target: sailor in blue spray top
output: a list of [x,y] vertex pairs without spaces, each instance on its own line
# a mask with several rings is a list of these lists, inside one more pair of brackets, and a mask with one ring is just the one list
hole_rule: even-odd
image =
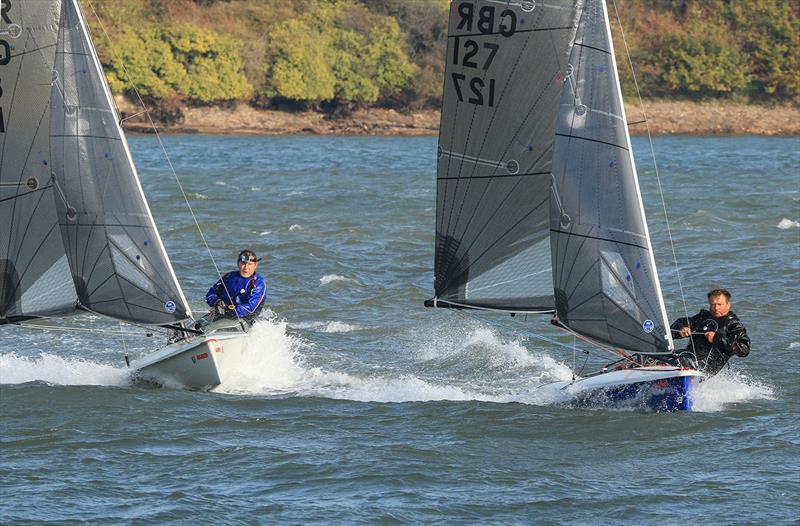
[[252,250],[247,249],[240,252],[237,261],[238,270],[226,274],[211,287],[206,296],[206,301],[211,308],[210,313],[216,320],[222,317],[244,319],[252,325],[263,307],[266,294],[266,288],[264,278],[256,272],[257,267],[260,260]]

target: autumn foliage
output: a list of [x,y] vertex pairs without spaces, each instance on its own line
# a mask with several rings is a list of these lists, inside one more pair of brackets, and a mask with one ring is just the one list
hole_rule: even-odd
[[[332,110],[370,105],[416,108],[437,106],[442,83],[449,0],[165,0],[82,0],[112,89],[116,92],[134,92],[158,101],[176,101],[189,104],[215,104],[237,101],[263,106],[309,108]],[[783,0],[608,0],[623,88],[628,96],[635,92],[626,46],[643,96],[653,98],[766,100],[800,102],[800,4]]]

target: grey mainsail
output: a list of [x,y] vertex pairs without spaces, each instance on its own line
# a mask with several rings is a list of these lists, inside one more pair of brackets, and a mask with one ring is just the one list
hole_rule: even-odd
[[61,0],[4,3],[0,21],[0,322],[43,316],[68,314],[76,309],[76,295],[56,215],[51,174],[49,126],[50,118],[50,95]]
[[570,58],[570,70],[562,94],[553,159],[553,198],[551,202],[551,244],[555,298],[558,320],[571,330],[595,340],[628,350],[653,354],[670,352],[672,344],[638,183],[613,51],[607,10],[604,0],[587,0],[580,21],[575,43]]
[[577,23],[579,0],[549,0],[545,2],[489,0],[452,1],[449,20],[447,60],[438,152],[435,269],[436,305],[468,306],[513,311],[550,311],[554,309],[549,234],[549,202],[554,131],[560,94]]
[[[16,184],[15,198],[0,204],[0,212],[11,217],[14,239],[7,242],[7,260],[13,260],[15,274],[42,275],[41,265],[21,255],[38,242],[27,232],[33,232],[50,243],[45,258],[56,261],[49,269],[57,268],[63,281],[64,269],[69,268],[68,282],[72,305],[70,309],[51,307],[34,310],[14,307],[13,315],[30,315],[49,310],[65,311],[80,308],[119,319],[141,324],[165,324],[189,318],[190,311],[165,251],[140,185],[109,89],[77,0],[13,3],[9,16],[19,16],[20,38],[36,40],[29,53],[11,52],[9,64],[18,66],[20,78],[8,103],[8,121],[3,140],[32,152],[22,159],[13,159],[4,151],[2,180]],[[28,181],[27,176],[12,173],[26,170],[27,163],[40,164],[37,181],[48,190],[49,208],[24,216],[14,211],[18,205],[21,181]],[[33,128],[27,143],[16,131]],[[22,92],[26,85],[35,87],[33,95]],[[22,297],[32,287],[22,285]]]

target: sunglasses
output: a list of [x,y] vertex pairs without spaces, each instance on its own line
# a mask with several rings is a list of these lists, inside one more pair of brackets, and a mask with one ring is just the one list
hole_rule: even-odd
[[245,255],[244,255],[240,257],[238,261],[242,263],[256,263],[261,260],[258,258],[251,259]]

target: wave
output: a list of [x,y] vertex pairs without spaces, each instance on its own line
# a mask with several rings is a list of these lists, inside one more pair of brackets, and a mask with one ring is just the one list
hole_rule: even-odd
[[259,236],[266,236],[271,234],[273,232],[266,230],[268,231],[263,231],[259,233]]
[[297,224],[294,224],[289,227],[289,231],[303,230],[303,228],[301,225]]
[[195,193],[189,193],[188,196],[194,199],[203,200],[208,200],[209,198],[207,195],[199,193],[193,192]]
[[336,321],[332,321],[328,322],[311,322],[291,323],[289,327],[300,329],[312,329],[327,333],[344,333],[362,330],[362,327],[357,325]]
[[723,410],[727,405],[754,400],[773,400],[776,396],[774,388],[749,377],[741,372],[725,369],[716,375],[700,383],[692,395],[693,410],[701,412],[714,412]]
[[[222,385],[216,388],[216,392],[239,395],[321,397],[354,401],[391,403],[433,401],[476,401],[538,405],[565,404],[568,394],[543,388],[546,384],[571,378],[572,370],[567,364],[554,358],[543,349],[532,349],[519,338],[506,338],[486,326],[455,324],[424,329],[413,335],[409,342],[392,351],[409,358],[410,363],[398,370],[394,363],[375,373],[354,373],[327,369],[329,363],[340,363],[339,358],[329,359],[330,353],[313,353],[316,345],[305,337],[286,332],[290,324],[271,315],[271,319],[258,321],[248,335],[245,346],[245,358],[237,369],[227,371]],[[38,381],[56,385],[98,385],[124,387],[130,386],[130,370],[84,359],[46,354],[29,357],[12,352],[0,355],[0,377],[4,384],[19,384]],[[717,412],[732,404],[761,399],[775,399],[774,389],[739,372],[726,370],[699,385],[692,398],[695,411]],[[357,326],[335,322],[302,322],[290,326],[313,328],[332,333],[358,330]],[[326,361],[321,364],[312,364],[312,356]]]
[[87,385],[124,386],[130,384],[130,369],[97,363],[80,358],[64,357],[47,353],[32,357],[21,356],[14,352],[0,355],[0,376],[3,384],[19,384],[38,381],[56,385]]
[[284,321],[266,320],[255,324],[248,335],[246,350],[248,355],[241,370],[233,371],[215,391],[230,394],[261,394],[272,395],[289,394],[361,401],[380,401],[385,402],[453,399],[466,400],[475,397],[456,387],[435,385],[411,376],[397,378],[383,377],[364,378],[346,373],[326,370],[321,367],[308,365],[303,351],[312,344],[299,337],[288,334],[286,330],[288,323]]
[[436,361],[457,364],[469,364],[470,367],[506,369],[513,368],[537,368],[541,370],[537,381],[553,381],[566,380],[572,377],[571,369],[543,351],[531,351],[523,344],[521,339],[506,340],[500,337],[494,330],[480,326],[466,331],[461,327],[452,327],[439,331],[418,350],[418,357],[426,361]]
[[[286,332],[288,325],[286,321],[266,320],[255,324],[248,337],[246,366],[233,374],[215,391],[231,394],[311,396],[369,402],[452,401],[472,400],[503,403],[514,402],[541,404],[550,402],[549,398],[535,389],[545,379],[561,379],[570,374],[568,368],[548,356],[531,355],[517,342],[506,342],[484,328],[460,333],[464,337],[455,344],[451,357],[465,353],[457,361],[464,361],[475,350],[475,346],[488,346],[494,349],[491,360],[497,365],[526,370],[531,367],[539,369],[540,374],[513,374],[514,378],[523,381],[506,382],[490,373],[482,381],[474,382],[457,374],[449,376],[446,366],[441,364],[433,379],[430,375],[411,372],[390,372],[374,375],[361,375],[328,370],[308,363],[307,351],[314,347],[312,343]],[[429,373],[432,368],[424,350],[414,357],[420,369]],[[327,330],[339,328],[337,322],[292,324],[291,327],[323,327]],[[481,363],[473,361],[470,367],[481,374],[487,374]]]
[[800,227],[800,222],[791,220],[787,218],[782,218],[780,222],[775,226],[778,228],[783,230],[787,230],[792,228],[796,228]]
[[714,215],[708,211],[700,209],[690,214],[680,217],[675,220],[675,224],[683,226],[690,230],[702,230],[719,231],[722,227],[732,225],[731,221],[725,219]]
[[321,279],[320,277],[320,282],[321,286],[323,286],[337,281],[350,282],[358,284],[359,282],[355,279],[335,274],[324,275]]

